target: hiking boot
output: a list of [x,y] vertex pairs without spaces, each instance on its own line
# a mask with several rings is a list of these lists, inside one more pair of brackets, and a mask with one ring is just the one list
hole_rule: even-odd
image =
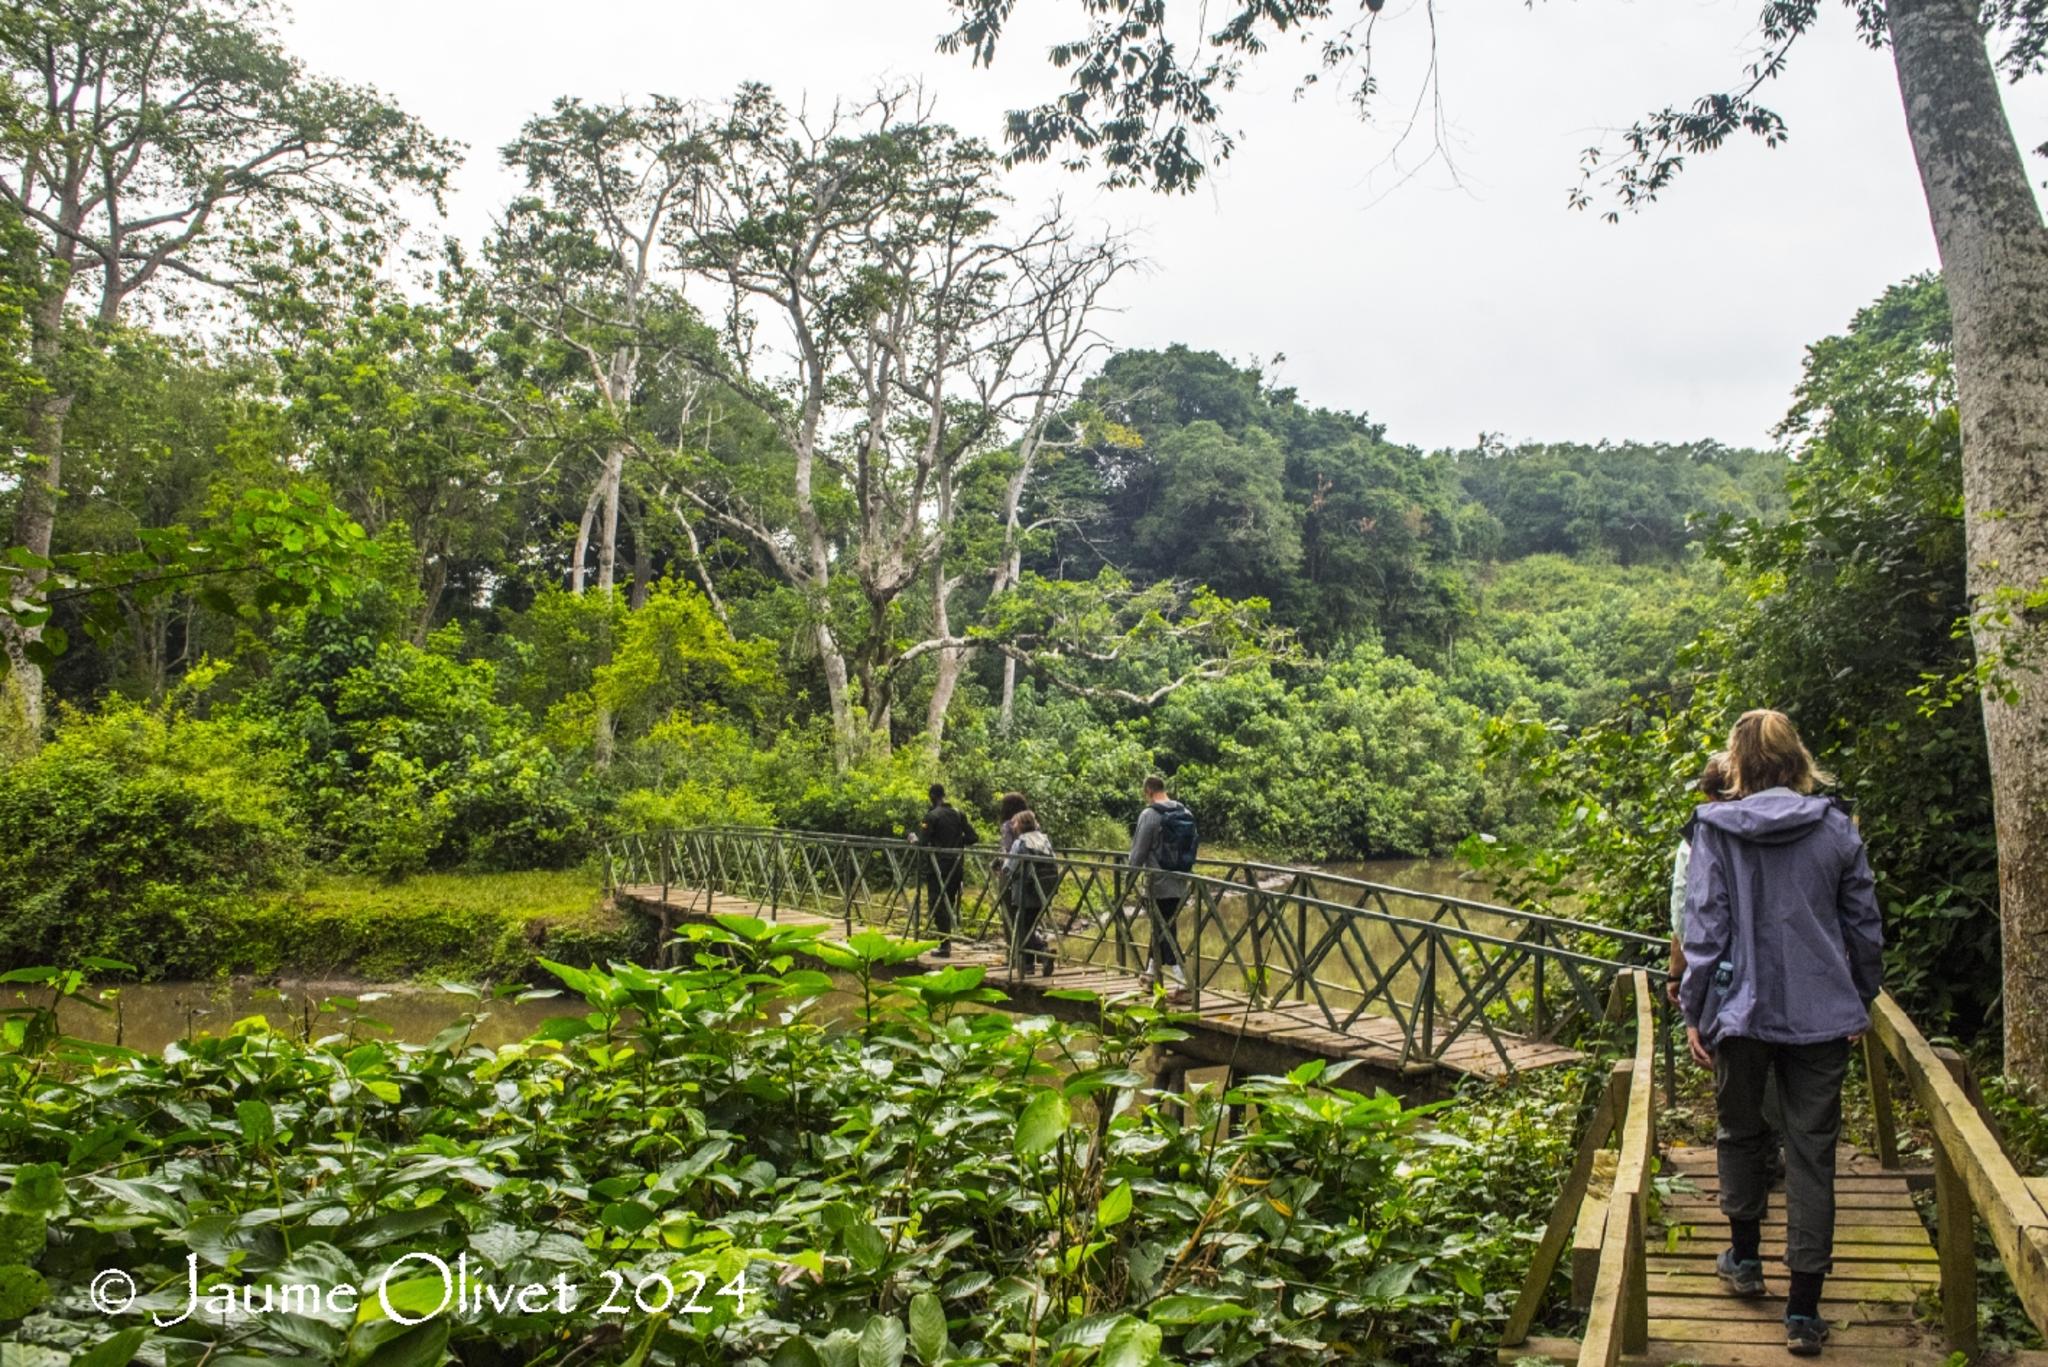
[[1177,984],[1168,991],[1165,998],[1167,1004],[1171,1006],[1182,1006],[1190,1004],[1194,998],[1191,991],[1185,984]]
[[1788,1314],[1785,1321],[1786,1329],[1786,1345],[1789,1352],[1796,1356],[1819,1356],[1831,1332],[1828,1323],[1822,1318]]
[[952,947],[950,941],[943,941],[933,952],[933,957],[941,959],[950,959],[952,955]]
[[1729,1293],[1737,1297],[1752,1298],[1764,1295],[1766,1290],[1761,1259],[1736,1260],[1733,1248],[1723,1250],[1717,1259],[1715,1270]]

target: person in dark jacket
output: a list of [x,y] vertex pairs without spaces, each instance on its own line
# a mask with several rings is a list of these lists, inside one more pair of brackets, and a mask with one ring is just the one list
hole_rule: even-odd
[[1826,780],[1785,714],[1763,709],[1743,714],[1731,733],[1728,757],[1737,800],[1700,806],[1688,875],[1680,1004],[1693,1057],[1715,1071],[1721,1208],[1730,1220],[1731,1246],[1720,1255],[1716,1269],[1730,1291],[1741,1296],[1765,1295],[1759,1239],[1769,1196],[1764,1098],[1766,1077],[1775,1076],[1782,1105],[1786,1159],[1787,1348],[1795,1355],[1818,1355],[1829,1333],[1818,1304],[1833,1258],[1835,1153],[1841,1127],[1841,1094],[1851,1046],[1869,1027],[1869,1005],[1881,989],[1882,930],[1871,871],[1860,835],[1840,804],[1810,794]]
[[964,878],[964,863],[960,851],[976,843],[978,837],[967,817],[948,802],[943,784],[933,783],[927,792],[931,805],[912,840],[926,852],[925,874],[927,897],[941,941],[935,957],[950,957],[953,930]]

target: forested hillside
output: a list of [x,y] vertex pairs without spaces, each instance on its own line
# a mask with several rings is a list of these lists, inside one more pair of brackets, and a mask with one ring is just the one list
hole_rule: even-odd
[[[586,860],[607,831],[658,824],[756,820],[874,833],[901,831],[931,779],[945,777],[977,804],[1020,787],[1073,843],[1115,841],[1145,771],[1162,767],[1201,811],[1210,837],[1277,855],[1323,858],[1440,851],[1511,813],[1510,795],[1488,791],[1475,760],[1485,718],[1509,712],[1588,722],[1665,677],[1672,651],[1710,621],[1717,582],[1695,551],[1700,531],[1722,515],[1769,515],[1782,458],[1712,449],[1538,447],[1429,454],[1395,444],[1367,417],[1313,408],[1248,368],[1189,349],[1110,355],[1053,422],[1018,493],[1016,585],[994,594],[987,578],[1004,545],[1004,485],[1020,473],[1017,446],[998,432],[958,460],[948,611],[963,632],[957,687],[938,704],[937,615],[931,582],[910,585],[883,611],[849,593],[823,614],[879,708],[852,750],[835,743],[816,602],[777,571],[776,554],[693,512],[654,461],[624,462],[615,588],[600,587],[594,547],[578,591],[572,511],[605,466],[487,421],[519,384],[436,333],[448,315],[385,297],[374,315],[316,319],[267,351],[210,347],[152,330],[121,332],[66,424],[72,487],[52,550],[58,555],[134,556],[163,525],[205,527],[252,490],[311,491],[365,530],[341,601],[264,611],[248,599],[262,572],[202,573],[166,589],[59,598],[49,624],[72,641],[48,672],[56,707],[40,746],[18,728],[0,799],[32,837],[9,849],[0,874],[27,913],[8,930],[17,959],[133,943],[111,888],[124,844],[165,846],[175,860],[142,908],[286,881],[323,866],[393,877],[421,870],[557,867]],[[765,481],[790,457],[733,402],[697,397],[719,484],[750,463]],[[877,554],[851,516],[831,530],[835,563]],[[573,368],[556,403],[581,397]],[[96,638],[91,612],[118,606]]]
[[[582,867],[615,834],[724,821],[899,834],[939,778],[976,809],[1020,789],[1069,848],[1123,840],[1145,772],[1165,772],[1215,845],[1304,860],[1473,851],[1523,898],[1585,895],[1593,912],[1646,926],[1688,779],[1733,710],[1767,701],[1792,708],[1856,795],[1900,913],[1967,982],[1994,925],[1970,656],[1950,634],[1962,611],[1946,316],[1938,284],[1910,281],[1812,352],[1777,451],[1639,443],[1507,443],[1429,452],[1399,441],[1399,394],[1372,415],[1322,407],[1251,364],[1196,347],[1116,351],[1104,338],[1131,244],[1007,202],[998,155],[899,90],[812,120],[756,84],[717,102],[556,100],[498,152],[522,187],[481,243],[435,242],[398,195],[441,185],[452,151],[374,92],[318,84],[277,49],[277,65],[212,72],[214,108],[300,109],[301,138],[263,180],[209,179],[182,158],[177,128],[134,125],[138,193],[205,209],[203,231],[88,198],[59,232],[68,163],[44,145],[43,201],[0,206],[10,595],[0,797],[0,956],[18,964],[111,954],[175,973],[226,967],[209,916],[326,876]],[[78,252],[97,232],[153,254],[135,271]],[[1908,762],[1941,781],[1889,787],[1881,776]]]

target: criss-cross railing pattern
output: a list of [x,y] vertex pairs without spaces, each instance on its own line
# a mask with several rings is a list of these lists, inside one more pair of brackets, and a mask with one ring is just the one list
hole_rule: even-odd
[[[1663,941],[1614,929],[1314,871],[1245,861],[1204,861],[1190,875],[1171,928],[1198,1011],[1206,994],[1343,1033],[1397,1026],[1401,1061],[1434,1061],[1479,1042],[1511,1071],[1515,1041],[1553,1041],[1602,1016],[1614,976],[1623,966],[1654,961],[1665,949]],[[618,840],[607,851],[608,886],[637,885],[743,897],[772,917],[796,909],[919,939],[935,936],[931,888],[939,862],[958,858],[964,875],[953,934],[962,941],[1006,947],[1016,971],[1019,951],[1007,935],[1005,860],[986,846],[943,853],[902,841],[754,828],[704,828]],[[1145,875],[1107,852],[1082,850],[1055,855],[1041,883],[1053,891],[1042,920],[1061,964],[1136,972],[1150,963],[1167,931]]]

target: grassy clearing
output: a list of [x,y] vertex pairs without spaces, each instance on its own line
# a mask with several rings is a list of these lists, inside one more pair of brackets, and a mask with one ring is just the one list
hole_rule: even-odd
[[635,954],[637,927],[604,903],[596,878],[584,870],[485,874],[423,874],[392,882],[361,876],[327,875],[298,890],[255,900],[236,909],[227,965],[230,972],[322,976],[337,974],[379,981],[429,976],[500,981],[528,976],[536,953],[580,966]]

